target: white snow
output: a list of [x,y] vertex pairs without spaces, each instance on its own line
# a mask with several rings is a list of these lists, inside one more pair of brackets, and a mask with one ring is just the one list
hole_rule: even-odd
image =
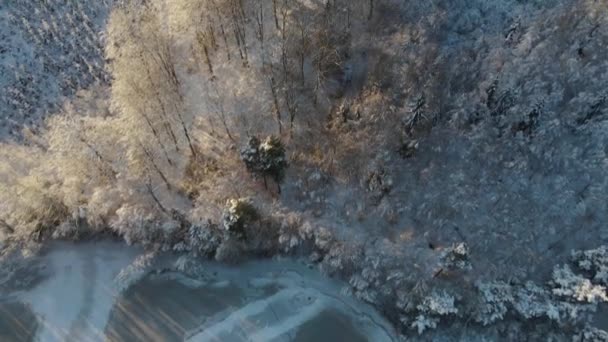
[[113,243],[88,243],[75,245],[66,245],[62,244],[50,251],[46,258],[51,277],[29,290],[20,294],[17,298],[31,305],[32,309],[40,320],[40,329],[37,335],[39,341],[99,341],[104,340],[102,334],[115,298],[119,294],[114,285],[114,277],[134,260],[138,250]]
[[229,340],[234,341],[286,341],[290,333],[297,332],[299,327],[311,320],[325,310],[332,309],[352,318],[353,326],[370,341],[390,341],[394,340],[392,327],[370,307],[340,293],[342,284],[327,279],[301,265],[288,261],[261,261],[239,266],[238,269],[225,269],[221,272],[223,277],[248,279],[249,286],[257,287],[270,284],[280,285],[283,289],[272,295],[250,303],[238,310],[228,313],[220,313],[189,334],[188,342]]
[[[254,291],[260,294],[246,300],[242,307],[230,307],[211,317],[202,317],[203,325],[186,334],[188,341],[209,341],[230,339],[236,341],[285,341],[305,323],[309,322],[322,312],[328,310],[336,311],[351,320],[354,328],[371,341],[394,341],[392,327],[370,307],[341,294],[343,284],[324,277],[301,264],[285,260],[269,260],[254,262],[232,268],[216,263],[200,261],[197,265],[205,269],[205,274],[214,274],[212,281],[200,282],[213,286],[223,287],[233,284],[246,289],[258,289],[265,286],[276,286],[280,289],[274,293]],[[104,341],[106,327],[117,298],[124,289],[118,275],[128,273],[146,253],[136,248],[109,242],[85,243],[74,244],[62,243],[53,244],[48,252],[42,258],[47,268],[46,273],[50,276],[30,289],[14,294],[14,298],[29,305],[40,322],[36,337],[36,341]],[[168,273],[164,276],[176,277],[176,281],[183,282],[186,275]]]
[[306,306],[299,311],[297,315],[290,316],[283,320],[279,321],[276,325],[268,326],[261,330],[253,334],[250,338],[253,341],[271,341],[295,329],[307,321],[313,318],[321,312],[324,308],[323,302],[316,301],[311,305]]
[[279,292],[267,298],[251,303],[232,313],[224,320],[209,327],[205,327],[201,332],[192,336],[187,340],[192,342],[215,341],[220,337],[222,332],[229,332],[231,331],[241,324],[242,321],[248,321],[253,316],[261,313],[267,310],[272,303],[290,298],[300,292],[295,289],[287,289]]

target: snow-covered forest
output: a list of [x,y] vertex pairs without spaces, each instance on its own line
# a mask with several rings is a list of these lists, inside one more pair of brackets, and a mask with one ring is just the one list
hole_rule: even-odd
[[305,258],[324,272],[349,283],[346,293],[375,307],[390,321],[404,340],[514,340],[608,341],[608,200],[608,3],[604,0],[434,0],[102,0],[96,1],[16,0],[0,4],[0,264],[0,288],[14,276],[30,251],[54,240],[120,239],[155,252],[175,252],[231,264],[280,255]]

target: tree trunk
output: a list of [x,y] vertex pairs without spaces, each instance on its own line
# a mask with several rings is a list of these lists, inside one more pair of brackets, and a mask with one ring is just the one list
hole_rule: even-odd
[[167,209],[163,206],[155,194],[153,190],[152,186],[149,181],[146,185],[146,187],[149,193],[162,212],[168,215],[169,215],[169,213]]
[[2,225],[9,234],[13,234],[15,231],[15,229],[4,220],[2,219],[0,219],[0,224],[2,224]]
[[168,190],[170,191],[172,188],[168,180],[162,171],[158,166],[154,160],[154,158],[152,154],[140,143],[140,146],[143,150],[146,155],[149,159],[152,166],[159,175],[167,187]]
[[203,47],[206,60],[206,63],[209,71],[212,76],[214,75],[212,64],[209,56],[208,49],[206,45],[203,46]]
[[183,116],[179,112],[178,110],[178,114],[183,131],[188,143],[190,149],[192,154],[192,156],[196,156],[197,154],[195,149],[194,148],[189,132],[184,121]]
[[215,35],[215,32],[212,25],[209,25],[209,30],[210,34],[211,44],[214,50],[216,50],[219,45],[217,43]]
[[279,30],[279,24],[277,12],[277,0],[273,0],[273,10],[275,22],[276,29]]
[[302,86],[303,88],[305,85],[305,76],[304,72],[305,54],[305,31],[303,26],[300,28],[301,32],[301,37],[300,58],[300,70]]
[[[148,80],[154,89],[156,96],[157,101],[160,106],[161,111],[163,118],[163,126],[165,130],[169,135],[172,139],[174,143],[176,151],[180,152],[179,151],[179,147],[176,136],[172,129],[164,103],[162,100],[161,95],[159,89],[154,82],[151,76],[150,70],[150,66],[146,63],[146,71]],[[142,58],[142,62],[146,60]]]
[[229,60],[230,62],[231,58],[230,50],[227,38],[227,36],[223,23],[222,16],[219,10],[219,8],[214,2],[217,17],[219,21],[220,25],[220,31],[225,45],[227,56],[228,62]]
[[283,134],[282,133],[282,126],[280,109],[277,95],[276,91],[276,87],[274,79],[273,75],[272,77],[271,75],[270,80],[271,91],[273,98],[274,108],[277,122],[279,130],[279,135]]

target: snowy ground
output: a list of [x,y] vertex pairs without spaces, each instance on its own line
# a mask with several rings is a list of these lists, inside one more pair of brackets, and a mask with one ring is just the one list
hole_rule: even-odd
[[[104,242],[77,244],[56,244],[42,257],[48,277],[29,289],[4,295],[0,300],[2,307],[0,334],[4,341],[148,341],[152,340],[175,341],[207,341],[220,339],[224,341],[311,341],[331,341],[333,336],[350,336],[352,341],[392,341],[392,327],[370,308],[340,294],[341,284],[322,277],[305,266],[291,261],[271,261],[255,262],[234,268],[208,263],[203,263],[196,278],[172,271],[144,277],[123,292],[117,277],[121,270],[127,270],[142,251],[119,244]],[[155,265],[170,265],[176,258],[167,257]],[[132,277],[142,270],[134,267]],[[152,271],[156,266],[144,270]],[[319,335],[319,328],[325,333]],[[122,278],[128,277],[123,271]]]
[[42,261],[45,265],[46,278],[29,290],[10,294],[10,298],[27,304],[36,316],[38,321],[38,329],[36,335],[39,341],[83,341],[89,339],[100,339],[115,297],[119,294],[114,284],[114,278],[119,271],[129,265],[138,254],[137,250],[110,243],[96,243],[69,246],[61,244],[51,249],[49,253],[43,257]]
[[0,3],[0,93],[0,137],[3,141],[8,138],[19,139],[23,128],[27,127],[34,131],[38,129],[46,116],[60,108],[63,100],[72,96],[79,90],[95,85],[107,84],[108,76],[104,68],[103,37],[101,33],[105,27],[105,22],[112,0],[102,0],[86,3],[82,2],[48,1],[9,1]]

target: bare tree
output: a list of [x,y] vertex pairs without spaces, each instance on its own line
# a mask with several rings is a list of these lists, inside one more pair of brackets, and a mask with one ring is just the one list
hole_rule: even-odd
[[223,98],[220,94],[216,85],[214,90],[216,97],[215,101],[208,97],[210,102],[214,102],[216,109],[214,112],[218,117],[223,126],[227,136],[233,143],[237,142],[231,132],[230,127],[228,123],[227,118],[225,107],[223,102]]
[[140,147],[147,157],[147,160],[157,173],[165,184],[168,190],[169,190],[173,189],[168,179],[160,168],[156,162],[154,157],[152,153],[140,142]]
[[244,9],[241,2],[238,0],[232,0],[229,7],[230,13],[230,18],[232,21],[232,25],[233,31],[241,59],[244,61],[244,65],[248,65],[248,54],[246,36],[246,21]]
[[282,133],[282,123],[280,107],[278,98],[276,81],[275,80],[273,73],[273,68],[271,67],[269,79],[269,83],[271,91],[273,102],[273,110],[276,118],[277,126],[278,124],[279,137]]
[[277,0],[272,0],[273,2],[273,10],[275,25],[276,29],[279,30],[279,23],[277,9]]
[[[136,111],[144,120],[148,128],[149,128],[158,144],[163,152],[167,161],[169,165],[173,166],[173,163],[169,155],[162,138],[152,122],[151,118],[150,118],[145,109],[140,109]],[[141,96],[145,96],[145,94],[137,84],[131,80],[129,85]]]
[[199,29],[196,33],[196,38],[198,43],[200,47],[202,47],[205,60],[205,64],[206,64],[209,72],[212,76],[214,75],[212,62],[209,53],[208,43],[211,37],[207,35],[207,32],[200,30]]
[[260,44],[260,51],[262,62],[262,67],[264,68],[266,61],[265,38],[264,26],[264,22],[265,18],[264,19],[263,1],[258,0],[258,8],[255,17],[256,27],[255,25],[256,31],[256,35]]
[[227,58],[230,62],[231,58],[230,47],[228,42],[228,38],[226,32],[224,24],[224,17],[221,12],[220,8],[217,4],[215,0],[210,0],[215,11],[217,19],[219,22],[220,31],[224,45],[226,50]]
[[169,215],[169,212],[161,202],[154,192],[154,189],[152,184],[151,177],[148,176],[148,180],[145,185],[148,192],[148,193],[159,208],[164,214]]
[[297,90],[293,81],[291,81],[284,89],[284,94],[285,104],[289,115],[290,125],[290,136],[293,136],[294,124],[295,119],[298,111],[297,94]]
[[311,41],[309,36],[310,32],[308,25],[310,25],[310,20],[312,19],[307,20],[299,16],[294,17],[294,25],[296,30],[299,37],[297,43],[294,43],[299,64],[299,71],[301,83],[302,87],[304,87],[306,82],[305,71],[305,64],[306,58],[311,48]]

